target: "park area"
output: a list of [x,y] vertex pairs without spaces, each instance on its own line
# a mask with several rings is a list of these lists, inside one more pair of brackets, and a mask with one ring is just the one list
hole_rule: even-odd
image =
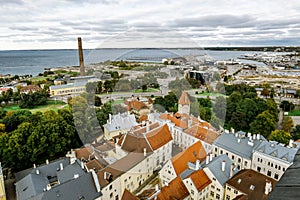
[[52,110],[56,111],[62,108],[68,107],[69,106],[65,103],[61,101],[53,100],[48,100],[46,105],[35,106],[34,108],[27,108],[21,109],[17,104],[5,106],[3,109],[7,111],[11,111],[28,110],[32,112],[32,113],[39,112],[43,112],[48,110]]

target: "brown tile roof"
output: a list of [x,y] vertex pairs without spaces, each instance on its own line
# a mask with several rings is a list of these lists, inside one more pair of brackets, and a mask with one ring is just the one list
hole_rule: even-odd
[[198,191],[199,192],[206,187],[212,182],[208,177],[206,173],[205,173],[203,169],[201,170],[199,170],[194,172],[189,176],[192,180]]
[[93,148],[91,147],[83,147],[85,148],[76,149],[75,152],[76,156],[80,161],[83,157],[83,159],[88,160],[89,160],[90,157],[89,157],[92,152],[93,152]]
[[170,132],[167,124],[166,124],[162,126],[146,133],[146,137],[153,150],[155,150],[163,146],[172,140],[172,136]]
[[188,168],[188,162],[192,162],[193,163],[197,161],[195,160],[199,160],[201,161],[205,160],[206,156],[206,154],[205,150],[202,145],[200,141],[198,141],[183,151],[172,158],[172,163],[176,173],[178,175],[180,174]]
[[[183,131],[186,133],[193,136],[194,137],[206,142],[210,144],[211,144],[215,141],[214,140],[218,138],[219,134],[217,132],[210,130],[199,124],[196,124],[191,127]],[[203,124],[202,122],[201,124]]]
[[178,101],[178,104],[190,105],[190,100],[186,92],[187,91],[183,91],[181,96]]
[[[228,179],[227,184],[246,194],[247,195],[247,199],[252,200],[258,200],[256,199],[262,200],[267,199],[268,195],[265,195],[265,188],[266,182],[267,180],[271,181],[272,185],[272,190],[273,190],[277,182],[277,181],[271,178],[257,172],[253,170],[247,169],[249,170],[243,170],[239,172],[235,175],[229,180]],[[250,188],[251,184],[252,186],[253,184],[254,188],[252,191]],[[240,180],[240,181],[237,180],[241,179]]]
[[163,187],[157,197],[158,200],[182,200],[189,196],[189,193],[186,187],[182,181],[180,177],[177,177],[171,181],[168,186]]
[[152,150],[144,135],[137,135],[132,133],[128,133],[121,137],[121,138],[118,143],[124,151],[130,152],[143,153],[145,147],[147,152],[147,153],[152,151]]
[[146,108],[147,108],[146,104],[137,100],[133,100],[131,101],[127,101],[124,103],[128,106],[128,110],[133,110],[131,109],[140,110]]
[[92,169],[97,172],[99,170],[103,169],[105,166],[102,165],[98,160],[94,159],[86,163],[86,167],[89,169]]
[[[103,188],[121,175],[127,172],[132,168],[138,164],[146,158],[142,153],[136,153],[132,152],[103,169],[97,172],[98,179],[101,187]],[[104,176],[105,172],[111,174],[110,179],[104,179]],[[140,173],[138,172],[132,172],[135,173]]]
[[129,191],[126,189],[125,189],[122,196],[121,200],[141,200]]
[[148,120],[148,116],[147,115],[143,115],[139,118],[139,122],[145,121]]
[[39,86],[35,85],[27,85],[29,86],[25,86],[20,89],[20,92],[33,91],[31,92],[38,91],[41,89]]

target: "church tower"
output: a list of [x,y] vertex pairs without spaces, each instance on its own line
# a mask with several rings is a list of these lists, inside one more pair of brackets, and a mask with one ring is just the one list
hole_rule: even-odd
[[183,91],[181,96],[178,101],[178,113],[181,114],[190,114],[190,100],[187,93],[184,91]]

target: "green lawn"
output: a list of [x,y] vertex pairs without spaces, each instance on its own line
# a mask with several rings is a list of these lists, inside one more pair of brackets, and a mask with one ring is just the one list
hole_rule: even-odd
[[4,107],[4,110],[9,111],[27,110],[31,111],[33,113],[40,111],[40,112],[44,112],[48,110],[52,110],[57,111],[59,109],[66,107],[68,107],[68,105],[63,102],[59,101],[49,100],[46,105],[36,106],[35,108],[29,109],[22,109],[17,105],[9,105]]
[[158,90],[157,89],[149,88],[145,91],[144,91],[141,89],[137,89],[132,92],[137,93],[150,92],[157,92]]
[[290,114],[287,115],[292,116],[300,116],[300,110],[294,110],[288,113]]
[[125,102],[124,101],[123,99],[116,99],[118,100],[114,100],[112,103],[112,105],[118,105]]
[[206,92],[202,93],[194,94],[197,96],[224,96],[225,98],[226,95],[219,93],[211,93]]

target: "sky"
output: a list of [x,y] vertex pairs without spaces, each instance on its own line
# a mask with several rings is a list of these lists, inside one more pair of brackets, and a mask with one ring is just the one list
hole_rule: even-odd
[[281,1],[275,0],[270,1],[262,0],[220,0],[216,1],[206,0],[153,0],[149,1],[143,0],[37,0],[0,0],[0,50],[39,49],[77,49],[77,37],[81,37],[83,42],[83,48],[130,48],[147,47],[151,48],[176,47],[240,46],[268,46],[272,45],[285,46],[300,46],[300,0]]

